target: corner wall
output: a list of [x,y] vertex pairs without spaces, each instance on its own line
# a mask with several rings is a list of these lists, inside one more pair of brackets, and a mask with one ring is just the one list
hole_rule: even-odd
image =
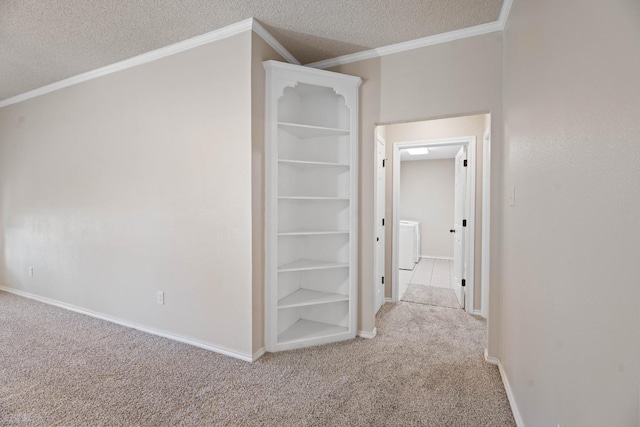
[[[0,194],[4,235],[4,256],[0,260],[4,273],[0,285],[51,299],[163,332],[193,340],[249,358],[252,353],[252,235],[251,32],[248,32],[8,106],[0,109]],[[164,291],[165,305],[156,304],[157,290]],[[34,266],[34,277],[28,277],[28,266]]]
[[252,56],[251,63],[251,100],[252,166],[252,268],[253,275],[252,300],[252,329],[252,349],[254,356],[260,354],[264,351],[265,339],[265,303],[264,299],[265,289],[265,248],[264,241],[265,219],[265,204],[264,200],[265,188],[265,164],[264,160],[265,150],[265,121],[266,107],[265,103],[266,75],[263,62],[269,60],[287,61],[259,36],[252,32],[251,47]]
[[540,1],[515,1],[505,31],[504,70],[504,189],[515,187],[515,207],[505,206],[503,233],[502,336],[500,356],[525,426],[639,426],[640,302],[640,167],[640,2],[633,0],[604,2],[596,0]]
[[[496,195],[501,193],[500,167],[501,161],[502,81],[502,34],[497,32],[476,37],[469,38],[334,67],[332,71],[359,76],[363,78],[360,94],[360,213],[359,330],[372,332],[375,326],[374,305],[374,206],[375,146],[374,133],[376,124],[387,124],[490,112],[492,116],[492,188]],[[500,271],[500,197],[492,199],[491,238],[491,288],[497,290],[490,295],[491,310],[489,320],[489,355],[496,355],[499,337],[497,333]],[[387,211],[385,216],[390,217],[391,212]],[[390,277],[389,270],[384,276]]]

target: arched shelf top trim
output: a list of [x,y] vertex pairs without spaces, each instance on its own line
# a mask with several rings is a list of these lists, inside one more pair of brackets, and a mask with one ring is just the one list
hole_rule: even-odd
[[294,90],[301,84],[318,87],[320,89],[332,90],[336,97],[342,98],[342,101],[348,110],[352,110],[352,106],[350,104],[350,99],[354,99],[354,95],[352,87],[336,87],[336,85],[331,86],[313,83],[309,83],[297,80],[291,80],[283,79],[278,81],[278,85],[274,85],[274,94],[279,102],[285,95],[286,89],[292,89]]

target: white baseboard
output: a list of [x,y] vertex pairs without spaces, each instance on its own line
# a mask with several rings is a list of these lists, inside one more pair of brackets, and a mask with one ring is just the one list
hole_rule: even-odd
[[485,349],[484,354],[485,360],[489,363],[498,366],[502,381],[504,385],[505,389],[512,411],[515,420],[518,427],[526,427],[523,421],[517,406],[510,384],[503,366],[499,358],[492,357],[488,355],[488,351],[489,350]]
[[473,311],[473,315],[479,316],[485,318],[485,317],[482,312],[483,311],[479,310],[474,309]]
[[358,331],[357,335],[360,337],[368,339],[373,339],[377,334],[377,328],[374,328],[372,332],[360,331]]
[[385,297],[385,303],[388,302],[394,302],[393,298],[389,297]]
[[452,257],[435,256],[429,255],[420,255],[420,258],[429,258],[433,259],[450,260],[454,260],[454,258]]
[[252,362],[261,357],[265,352],[264,348],[252,355],[243,353],[233,350],[203,342],[195,339],[159,330],[96,312],[69,304],[23,291],[0,286],[0,290],[50,305],[96,318],[158,336],[181,342],[245,361]]
[[253,354],[252,359],[251,361],[254,362],[256,361],[263,356],[266,352],[266,351],[265,347],[263,347]]

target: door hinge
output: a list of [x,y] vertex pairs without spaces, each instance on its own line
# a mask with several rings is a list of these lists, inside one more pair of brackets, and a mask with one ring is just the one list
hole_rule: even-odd
[[467,221],[465,218],[462,222],[462,226],[465,227],[467,226]]
[[466,167],[467,167],[468,164],[466,158],[463,163],[463,166]]
[[382,222],[382,226],[385,226],[385,220],[383,217]]
[[461,286],[464,287],[466,286],[466,280],[464,279],[462,279],[462,283]]
[[382,167],[384,168],[386,163],[386,159],[383,159],[382,162]]
[[385,279],[383,275],[381,279],[382,284],[386,283],[385,282]]

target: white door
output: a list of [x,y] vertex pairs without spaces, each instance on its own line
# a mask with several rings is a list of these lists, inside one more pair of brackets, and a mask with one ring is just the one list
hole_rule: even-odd
[[376,314],[384,302],[385,262],[385,228],[383,224],[385,213],[385,146],[383,141],[377,139],[377,148],[376,161],[377,165],[376,172],[376,237],[376,267],[375,310]]
[[464,164],[467,156],[466,147],[462,147],[455,157],[455,191],[454,222],[454,279],[453,288],[456,296],[461,307],[465,308],[465,288],[462,286],[465,272],[465,261],[464,257],[465,243],[465,229],[462,222],[466,220],[466,202],[467,170]]

